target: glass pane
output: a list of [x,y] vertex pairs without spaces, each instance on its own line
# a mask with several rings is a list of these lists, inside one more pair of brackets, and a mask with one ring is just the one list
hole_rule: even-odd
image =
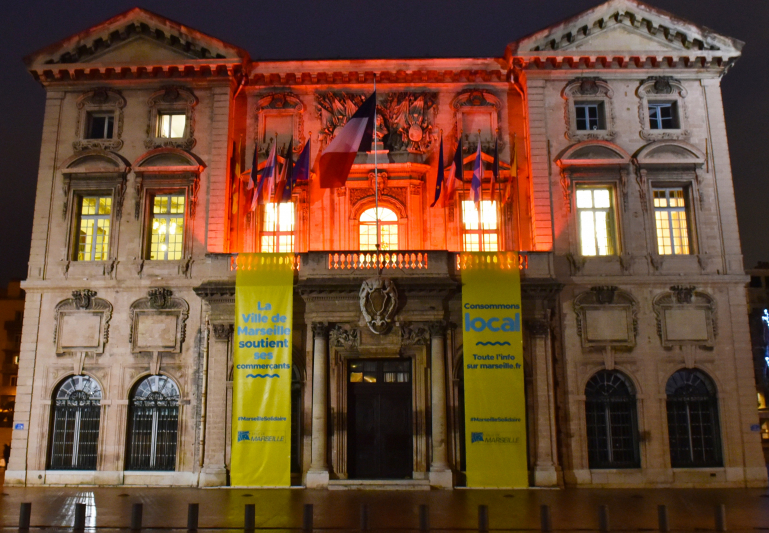
[[589,189],[577,189],[576,194],[576,200],[577,208],[592,208],[593,204],[592,191]]
[[610,191],[607,189],[593,189],[594,199],[594,206],[597,208],[610,208]]
[[592,212],[580,212],[581,251],[582,255],[587,256],[593,256],[597,255],[596,251],[595,226]]

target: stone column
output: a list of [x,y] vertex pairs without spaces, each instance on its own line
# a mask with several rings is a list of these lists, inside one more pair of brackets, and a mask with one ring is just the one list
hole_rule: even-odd
[[327,370],[328,358],[328,324],[324,322],[313,322],[311,326],[314,338],[313,345],[312,431],[311,462],[310,468],[305,477],[306,488],[327,488],[329,480],[329,473],[327,457],[327,442],[328,382],[328,374]]
[[225,459],[226,435],[227,389],[228,355],[229,341],[234,327],[227,323],[213,323],[211,326],[212,334],[209,338],[209,351],[208,374],[203,378],[207,380],[205,440],[204,462],[200,478],[200,486],[225,486],[227,482],[227,475]]
[[534,319],[526,322],[531,352],[534,404],[535,411],[533,452],[535,456],[534,467],[534,486],[558,486],[560,479],[560,469],[556,464],[555,408],[554,403],[552,356],[550,341],[550,331],[547,321],[543,319]]
[[446,386],[445,357],[445,345],[446,325],[443,321],[430,323],[429,327],[431,342],[431,387],[432,451],[429,477],[431,485],[441,488],[453,488],[453,475],[447,460]]

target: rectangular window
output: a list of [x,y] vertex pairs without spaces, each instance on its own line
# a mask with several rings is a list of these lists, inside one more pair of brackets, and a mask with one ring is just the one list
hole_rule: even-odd
[[677,255],[690,253],[686,199],[686,193],[683,188],[654,188],[653,193],[655,220],[658,250],[659,255]]
[[593,103],[582,102],[580,103],[575,103],[576,127],[578,131],[602,130],[606,130],[604,111],[604,106],[603,102]]
[[182,258],[183,250],[184,223],[185,213],[185,196],[176,194],[163,194],[154,196],[152,203],[153,208],[150,229],[150,247],[149,260],[178,260]]
[[89,112],[87,115],[87,122],[86,139],[112,139],[114,126],[114,113],[110,112],[105,113]]
[[498,251],[497,208],[497,203],[492,201],[480,201],[480,210],[476,209],[475,205],[472,201],[466,200],[462,202],[462,212],[464,229],[463,234],[463,251]]
[[77,261],[102,261],[107,260],[108,256],[111,210],[112,196],[85,196],[80,199],[78,226]]
[[649,112],[649,119],[650,129],[654,130],[665,129],[679,129],[677,106],[676,102],[654,102],[648,104]]
[[576,187],[576,202],[580,241],[580,253],[584,256],[602,256],[615,254],[614,218],[613,201],[613,189],[609,187]]
[[158,126],[157,137],[162,138],[183,138],[185,134],[186,114],[182,113],[158,113]]
[[290,253],[294,251],[294,229],[295,221],[294,204],[290,202],[278,203],[280,204],[270,203],[264,205],[264,216],[261,237],[261,252],[266,253]]
[[465,108],[462,113],[462,132],[468,135],[473,143],[477,142],[478,131],[481,130],[481,139],[486,140],[493,137],[493,120],[492,113],[488,111],[469,110]]

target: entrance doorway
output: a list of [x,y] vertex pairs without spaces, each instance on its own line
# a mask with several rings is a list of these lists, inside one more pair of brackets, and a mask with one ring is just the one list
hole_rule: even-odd
[[412,389],[411,376],[411,360],[366,360],[362,359],[348,362],[348,475],[354,479],[398,479],[411,478],[413,470]]

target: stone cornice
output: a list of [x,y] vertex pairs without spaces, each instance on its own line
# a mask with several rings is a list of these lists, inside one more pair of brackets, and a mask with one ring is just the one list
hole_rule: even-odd
[[244,69],[242,61],[237,59],[204,59],[194,60],[190,59],[173,64],[140,63],[108,65],[88,63],[48,64],[30,67],[29,71],[36,80],[44,84],[51,82],[133,81],[142,80],[178,80],[187,78],[220,79],[233,79],[241,75]]

